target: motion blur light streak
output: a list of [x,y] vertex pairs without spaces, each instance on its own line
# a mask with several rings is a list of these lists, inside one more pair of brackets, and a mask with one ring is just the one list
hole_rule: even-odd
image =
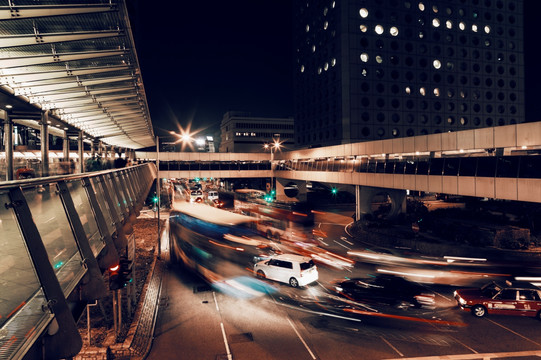
[[360,310],[354,309],[344,309],[345,312],[349,312],[364,315],[381,317],[388,318],[392,318],[401,320],[421,322],[445,325],[452,326],[464,327],[468,324],[461,322],[457,322],[435,319],[427,319],[408,316],[388,314],[382,313],[377,313]]

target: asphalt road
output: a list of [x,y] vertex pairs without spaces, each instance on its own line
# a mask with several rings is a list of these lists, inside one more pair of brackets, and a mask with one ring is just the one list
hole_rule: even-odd
[[[213,290],[192,274],[177,266],[171,266],[164,279],[154,341],[148,359],[366,359],[404,359],[424,357],[431,359],[533,359],[541,357],[541,322],[535,319],[500,316],[490,316],[480,319],[457,309],[452,293],[457,286],[427,282],[425,286],[437,294],[437,308],[433,310],[376,315],[358,314],[337,310],[333,301],[325,289],[332,279],[368,274],[376,269],[374,265],[358,263],[351,269],[340,269],[319,265],[320,281],[301,289],[294,289],[286,285],[268,282],[279,290],[272,294],[248,300],[238,299]],[[344,227],[350,220],[351,211],[321,214],[316,217],[316,228],[320,230],[322,247],[342,255],[360,245],[344,232]],[[467,281],[472,285],[490,280],[485,275],[477,275]]]

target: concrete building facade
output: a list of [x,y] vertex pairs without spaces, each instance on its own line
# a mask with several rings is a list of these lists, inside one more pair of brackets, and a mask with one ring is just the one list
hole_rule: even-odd
[[251,115],[250,113],[230,111],[224,114],[221,124],[221,139],[219,152],[235,152],[239,153],[256,152],[260,152],[264,151],[264,144],[272,143],[275,140],[279,140],[283,149],[291,150],[294,146],[294,122],[293,118],[279,118],[257,117]]
[[340,0],[301,0],[294,3],[294,39],[295,61],[294,78],[295,100],[295,142],[299,148],[324,146],[371,140],[379,140],[515,124],[524,121],[523,0]]

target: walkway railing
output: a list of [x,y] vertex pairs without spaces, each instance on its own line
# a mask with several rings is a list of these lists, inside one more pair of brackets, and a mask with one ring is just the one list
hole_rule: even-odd
[[0,359],[17,359],[33,353],[53,359],[71,357],[79,352],[82,342],[75,321],[88,303],[102,297],[106,290],[102,274],[111,264],[118,262],[118,254],[126,247],[126,237],[149,192],[157,173],[155,165],[150,163],[121,169],[73,175],[5,182],[0,184],[0,235]]

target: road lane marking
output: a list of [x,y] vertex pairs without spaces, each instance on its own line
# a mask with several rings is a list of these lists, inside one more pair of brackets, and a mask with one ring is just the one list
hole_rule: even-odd
[[541,344],[534,341],[512,330],[492,320],[487,318],[486,320],[487,320],[498,326],[528,341],[541,347]]
[[228,360],[232,360],[232,357],[227,339],[227,338],[223,323],[222,322],[220,323],[221,327],[222,333],[225,346],[227,354],[227,356]]
[[342,236],[340,239],[345,242],[352,246],[354,245],[354,243],[349,241],[348,241],[346,237]]
[[520,358],[519,357],[541,356],[541,351],[520,351],[518,352],[512,352],[490,353],[465,354],[453,355],[431,356],[401,358],[393,359],[387,359],[390,360],[465,360],[492,359],[510,357]]
[[[221,329],[224,343],[227,355],[227,359],[230,360],[232,360],[232,354],[231,354],[229,345],[227,340],[227,336],[225,330],[223,322],[220,322]],[[214,291],[212,292],[216,308],[221,318],[221,315],[219,307],[216,296]]]
[[398,353],[400,357],[401,355],[402,357],[405,355],[403,354],[395,347],[388,341],[383,337],[381,336],[379,337],[390,347],[397,353]]
[[341,243],[336,240],[334,240],[332,241],[339,245],[349,250],[351,250],[351,248]]
[[300,334],[293,323],[290,319],[289,316],[286,316],[286,318],[293,329],[298,337],[301,341],[309,353],[311,355],[312,359],[316,360],[317,359],[314,354],[309,347]]

